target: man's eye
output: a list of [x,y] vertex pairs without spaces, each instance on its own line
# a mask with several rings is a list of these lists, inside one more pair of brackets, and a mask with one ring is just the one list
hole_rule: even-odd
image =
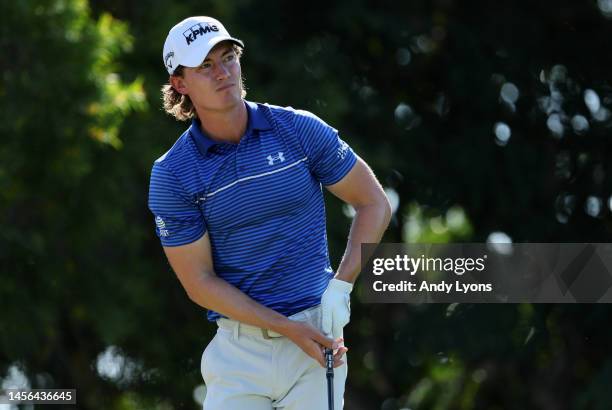
[[233,60],[235,56],[233,54],[229,54],[231,55],[227,55],[225,58],[225,61],[228,62]]
[[202,69],[209,69],[211,66],[211,64],[207,63],[203,64],[199,67]]

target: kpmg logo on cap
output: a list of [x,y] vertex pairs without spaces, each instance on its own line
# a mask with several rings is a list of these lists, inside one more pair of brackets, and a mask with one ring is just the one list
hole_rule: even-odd
[[182,33],[186,40],[187,45],[189,45],[196,40],[198,36],[202,36],[208,33],[213,32],[218,32],[219,28],[213,24],[207,24],[203,27],[202,23],[197,23]]

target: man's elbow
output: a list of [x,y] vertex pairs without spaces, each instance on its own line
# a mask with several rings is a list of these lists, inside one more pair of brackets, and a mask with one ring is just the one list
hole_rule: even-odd
[[208,276],[202,275],[195,278],[191,278],[188,280],[181,280],[181,283],[189,299],[193,302],[199,305],[203,305],[204,294],[204,290],[209,288],[211,284],[207,284]]
[[183,283],[183,288],[186,294],[189,299],[190,300],[195,303],[198,304],[199,294],[196,289],[195,287],[184,284]]
[[360,206],[353,206],[358,213],[362,209],[369,209],[374,212],[381,225],[383,229],[387,228],[390,222],[392,215],[392,208],[388,198],[382,189],[380,192],[375,194],[370,197],[367,203]]
[[384,211],[384,220],[383,225],[385,230],[387,228],[391,220],[392,214],[392,208],[390,202],[388,198],[385,194],[383,194],[379,201],[380,206]]
[[184,288],[185,291],[188,298],[193,302],[197,304],[199,304],[198,302],[199,298],[198,294],[195,290]]

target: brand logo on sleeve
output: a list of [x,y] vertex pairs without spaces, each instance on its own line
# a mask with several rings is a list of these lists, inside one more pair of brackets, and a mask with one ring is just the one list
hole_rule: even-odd
[[346,156],[348,152],[349,148],[348,144],[345,142],[341,140],[340,141],[340,145],[337,150],[337,154],[339,159],[343,160]]
[[275,161],[281,162],[281,163],[285,161],[284,154],[283,152],[279,152],[275,155],[273,155],[271,154],[267,156],[268,164],[270,166],[275,164],[277,162]]
[[202,36],[208,33],[213,32],[217,32],[220,30],[216,25],[208,24],[207,23],[204,27],[201,23],[197,23],[182,33],[186,40],[187,45],[189,45],[199,37],[197,36]]
[[155,219],[156,224],[159,230],[159,235],[165,237],[169,235],[168,231],[165,228],[165,223],[163,219],[161,217],[157,216]]

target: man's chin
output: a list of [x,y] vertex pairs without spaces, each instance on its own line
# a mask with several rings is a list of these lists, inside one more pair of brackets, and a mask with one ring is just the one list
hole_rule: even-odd
[[238,95],[231,95],[226,98],[221,105],[225,106],[228,108],[233,108],[243,103],[242,97]]

